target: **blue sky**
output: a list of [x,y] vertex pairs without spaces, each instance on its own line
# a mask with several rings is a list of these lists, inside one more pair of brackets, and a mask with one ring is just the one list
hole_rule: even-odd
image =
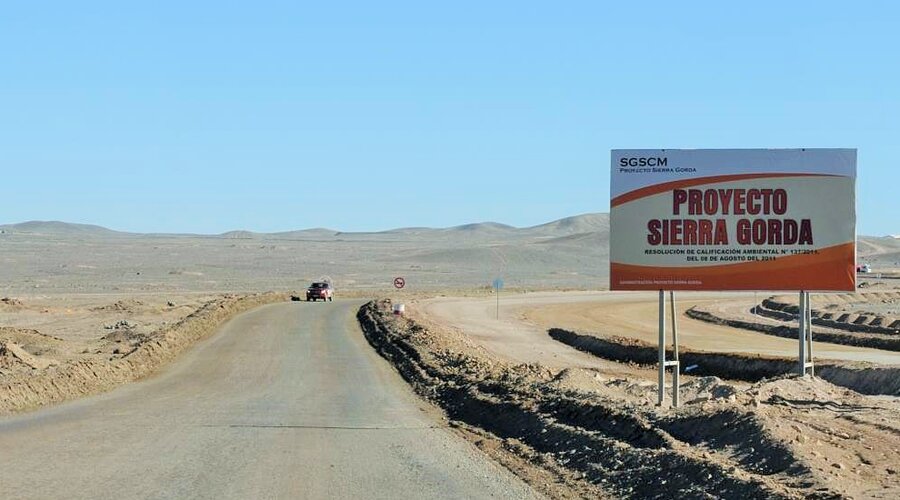
[[4,1],[0,15],[0,163],[3,192],[0,223],[39,219],[94,223],[122,230],[214,233],[236,228],[269,231],[321,226],[344,230],[373,230],[404,226],[445,226],[489,219],[523,227],[579,213],[608,211],[610,148],[859,147],[858,224],[860,234],[900,233],[897,188],[900,178],[893,148],[900,134],[900,9],[891,2],[422,2],[72,2]]

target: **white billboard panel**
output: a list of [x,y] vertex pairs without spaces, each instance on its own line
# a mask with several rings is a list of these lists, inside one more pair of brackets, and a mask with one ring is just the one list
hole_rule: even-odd
[[613,150],[611,155],[610,288],[614,290],[772,290],[855,291],[855,201],[856,149],[657,150]]

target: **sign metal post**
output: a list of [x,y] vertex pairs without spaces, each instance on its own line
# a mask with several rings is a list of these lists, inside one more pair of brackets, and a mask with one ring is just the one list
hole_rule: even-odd
[[799,295],[798,328],[799,351],[798,364],[798,371],[799,375],[803,376],[807,374],[814,375],[814,370],[812,348],[812,335],[811,308],[809,292],[801,291]]
[[662,406],[665,399],[665,314],[665,292],[659,289],[659,309],[658,313],[659,325],[659,330],[658,347],[659,351],[658,384],[658,405]]
[[670,299],[673,345],[673,360],[670,362],[673,367],[673,406],[677,408],[680,404],[680,382],[679,378],[680,374],[679,349],[678,340],[677,317],[674,291],[670,291]]
[[673,384],[672,389],[673,407],[677,408],[680,404],[680,364],[678,352],[678,341],[676,311],[674,291],[670,291],[670,307],[672,326],[673,350],[673,359],[669,360],[666,359],[666,299],[664,290],[659,290],[659,308],[658,312],[659,324],[659,332],[658,347],[659,351],[658,384],[658,405],[662,406],[665,401],[665,376],[666,368],[673,367]]

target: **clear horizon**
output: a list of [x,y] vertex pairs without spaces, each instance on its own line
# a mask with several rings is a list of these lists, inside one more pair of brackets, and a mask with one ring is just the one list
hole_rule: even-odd
[[892,63],[900,38],[893,25],[900,11],[894,3],[758,2],[746,8],[717,3],[615,5],[581,2],[560,5],[514,2],[425,5],[412,2],[297,5],[292,2],[262,2],[247,6],[209,2],[127,5],[116,2],[50,3],[8,5],[0,22],[0,101],[5,119],[0,126],[0,162],[4,176],[3,224],[42,219],[94,224],[125,232],[217,234],[232,230],[274,232],[323,227],[352,233],[406,227],[448,227],[488,220],[523,228],[582,214],[609,211],[609,150],[619,148],[753,148],[847,147],[859,150],[857,234],[881,236],[900,233],[896,217],[898,175],[891,146],[900,133],[900,67]]

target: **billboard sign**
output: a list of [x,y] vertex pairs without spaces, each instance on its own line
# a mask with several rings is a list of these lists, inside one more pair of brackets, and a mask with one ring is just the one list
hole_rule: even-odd
[[856,149],[655,150],[612,150],[611,155],[610,261],[610,289],[615,290],[766,290],[855,291],[855,201]]

